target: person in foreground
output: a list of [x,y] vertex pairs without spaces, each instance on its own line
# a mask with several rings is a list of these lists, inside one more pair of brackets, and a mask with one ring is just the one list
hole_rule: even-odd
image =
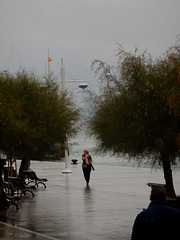
[[167,205],[166,204],[167,195],[166,193],[166,189],[163,187],[155,186],[157,187],[152,187],[150,198],[151,202],[148,207],[148,208],[139,213],[136,218],[133,227],[131,238],[131,240],[150,240],[148,239],[155,240],[170,240],[179,239],[180,237],[180,211]]
[[92,166],[91,162],[92,164],[92,159],[91,155],[90,155],[88,150],[84,150],[84,154],[82,155],[82,159],[83,161],[82,166],[84,177],[86,181],[87,185],[89,185],[90,175]]

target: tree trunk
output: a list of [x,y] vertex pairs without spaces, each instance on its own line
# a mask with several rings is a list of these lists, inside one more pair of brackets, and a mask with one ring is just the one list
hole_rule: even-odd
[[172,173],[170,161],[169,155],[164,152],[161,152],[161,158],[163,167],[165,183],[166,183],[167,196],[172,198],[176,198],[175,190],[174,189]]
[[26,156],[23,156],[19,170],[19,176],[24,184],[25,182],[26,173],[24,173],[24,170],[28,170],[28,169],[30,166],[30,156],[28,155],[24,155]]

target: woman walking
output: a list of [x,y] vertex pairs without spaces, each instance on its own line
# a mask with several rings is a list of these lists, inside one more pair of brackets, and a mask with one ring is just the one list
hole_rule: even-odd
[[82,159],[83,163],[82,164],[82,168],[85,180],[86,180],[87,186],[89,185],[90,176],[92,165],[91,163],[93,162],[92,159],[91,155],[90,155],[88,150],[84,150],[84,154],[82,155]]

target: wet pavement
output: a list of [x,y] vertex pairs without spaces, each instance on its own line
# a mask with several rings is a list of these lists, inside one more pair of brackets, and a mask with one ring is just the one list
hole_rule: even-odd
[[[136,168],[98,164],[94,164],[95,170],[91,174],[90,187],[87,189],[83,176],[80,164],[75,165],[69,164],[69,168],[73,171],[69,174],[63,174],[62,172],[65,168],[64,162],[43,162],[33,161],[30,168],[35,171],[40,178],[48,178],[46,190],[41,185],[34,191],[35,195],[34,199],[29,193],[20,200],[18,212],[13,205],[6,211],[0,211],[0,239],[30,239],[37,240],[42,239],[81,240],[114,240],[120,239],[125,240],[130,239],[132,227],[135,218],[138,213],[149,204],[149,197],[150,189],[145,183],[152,182],[164,183],[162,171],[158,170],[153,171],[148,168]],[[178,195],[180,192],[180,185],[179,170],[174,172],[174,184]]]

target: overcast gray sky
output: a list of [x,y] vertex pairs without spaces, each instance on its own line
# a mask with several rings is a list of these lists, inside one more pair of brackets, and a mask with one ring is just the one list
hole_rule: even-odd
[[79,78],[91,81],[94,76],[90,69],[91,62],[97,58],[108,62],[114,64],[115,60],[116,41],[120,43],[128,51],[134,51],[134,47],[138,47],[140,51],[147,49],[151,53],[153,58],[158,57],[176,42],[178,33],[180,34],[180,0],[80,0],[0,0],[0,29],[1,33],[0,56],[0,71],[7,69],[12,73],[16,72],[20,68],[24,68],[37,74],[42,75],[45,71],[45,62],[47,62],[48,47],[52,58],[51,69],[60,80],[60,61],[63,57],[66,70],[69,74],[65,78]]

